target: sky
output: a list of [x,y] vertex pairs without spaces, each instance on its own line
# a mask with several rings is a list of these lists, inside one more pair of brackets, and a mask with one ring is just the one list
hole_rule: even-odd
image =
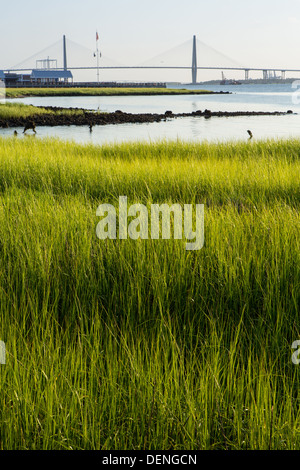
[[287,67],[300,68],[300,0],[212,0],[153,0],[149,1],[137,0],[52,0],[48,2],[39,0],[15,0],[11,3],[0,0],[3,4],[0,9],[1,18],[0,39],[0,68],[12,67],[32,55],[61,39],[64,33],[70,40],[94,50],[96,29],[100,37],[100,45],[103,56],[127,65],[141,63],[190,39],[195,34],[198,39],[240,63],[248,66],[267,67]]

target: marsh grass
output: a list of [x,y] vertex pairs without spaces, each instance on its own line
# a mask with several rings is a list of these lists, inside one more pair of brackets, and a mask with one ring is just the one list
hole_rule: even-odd
[[[7,365],[0,368],[0,449],[296,449],[300,449],[299,368],[291,362],[291,345],[299,336],[299,161],[300,141],[214,144],[181,143],[127,144],[100,147],[29,138],[25,140],[0,139],[0,338],[7,346]],[[96,208],[103,202],[117,205],[119,195],[127,195],[130,203],[205,203],[205,247],[199,252],[185,252],[185,240],[101,241],[96,238]]]
[[46,109],[42,107],[38,107],[30,105],[26,105],[22,103],[2,103],[0,106],[0,119],[6,120],[8,119],[29,118],[33,118],[34,116],[47,115],[62,115],[66,116],[83,115],[85,110],[79,109],[61,109],[55,110]]
[[117,96],[138,95],[136,96],[145,95],[182,95],[187,94],[191,95],[196,94],[209,94],[213,92],[205,90],[172,89],[168,88],[120,88],[101,87],[97,88],[6,88],[6,98],[17,98],[29,96]]
[[48,114],[48,111],[42,108],[38,108],[34,106],[29,105],[25,105],[21,103],[0,103],[0,119],[6,120],[4,119],[19,118],[29,118],[35,115],[43,115]]

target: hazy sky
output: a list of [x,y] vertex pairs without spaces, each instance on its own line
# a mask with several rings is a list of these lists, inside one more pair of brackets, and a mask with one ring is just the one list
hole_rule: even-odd
[[99,31],[102,52],[105,56],[123,63],[139,63],[191,38],[196,33],[197,38],[241,63],[251,66],[300,67],[300,0],[213,0],[125,0],[50,0],[15,0],[11,2],[4,2],[0,9],[1,19],[0,38],[1,42],[0,55],[0,68],[12,66],[21,62],[28,57],[58,40],[65,34],[69,38],[91,49],[95,48],[95,31]]

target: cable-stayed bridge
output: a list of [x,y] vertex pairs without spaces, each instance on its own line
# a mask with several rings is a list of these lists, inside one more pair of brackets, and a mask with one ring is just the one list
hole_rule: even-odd
[[100,58],[97,56],[98,52],[93,51],[70,40],[65,41],[64,46],[62,40],[58,41],[45,49],[32,56],[20,63],[10,68],[5,69],[6,72],[18,72],[25,73],[34,69],[38,68],[37,64],[47,57],[55,58],[56,70],[70,70],[76,72],[78,78],[84,71],[85,74],[96,71],[99,77],[99,72],[114,71],[115,75],[117,71],[134,70],[136,75],[138,71],[151,71],[165,70],[183,72],[190,74],[191,82],[196,85],[200,71],[237,71],[243,73],[245,80],[249,80],[251,72],[262,72],[262,78],[267,79],[272,71],[275,77],[278,72],[281,78],[284,79],[287,72],[298,73],[300,69],[251,67],[239,63],[211,47],[200,41],[194,36],[192,40],[189,40],[151,59],[139,64],[125,65],[111,59],[102,54]]

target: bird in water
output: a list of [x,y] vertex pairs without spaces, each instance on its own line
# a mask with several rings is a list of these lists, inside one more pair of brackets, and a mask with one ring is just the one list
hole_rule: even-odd
[[249,139],[252,139],[253,138],[253,134],[252,134],[251,130],[247,130],[247,132],[249,135]]
[[93,124],[91,123],[90,122],[89,127],[90,132],[94,131],[93,130]]
[[14,134],[15,138],[18,134],[18,133],[15,129]]

